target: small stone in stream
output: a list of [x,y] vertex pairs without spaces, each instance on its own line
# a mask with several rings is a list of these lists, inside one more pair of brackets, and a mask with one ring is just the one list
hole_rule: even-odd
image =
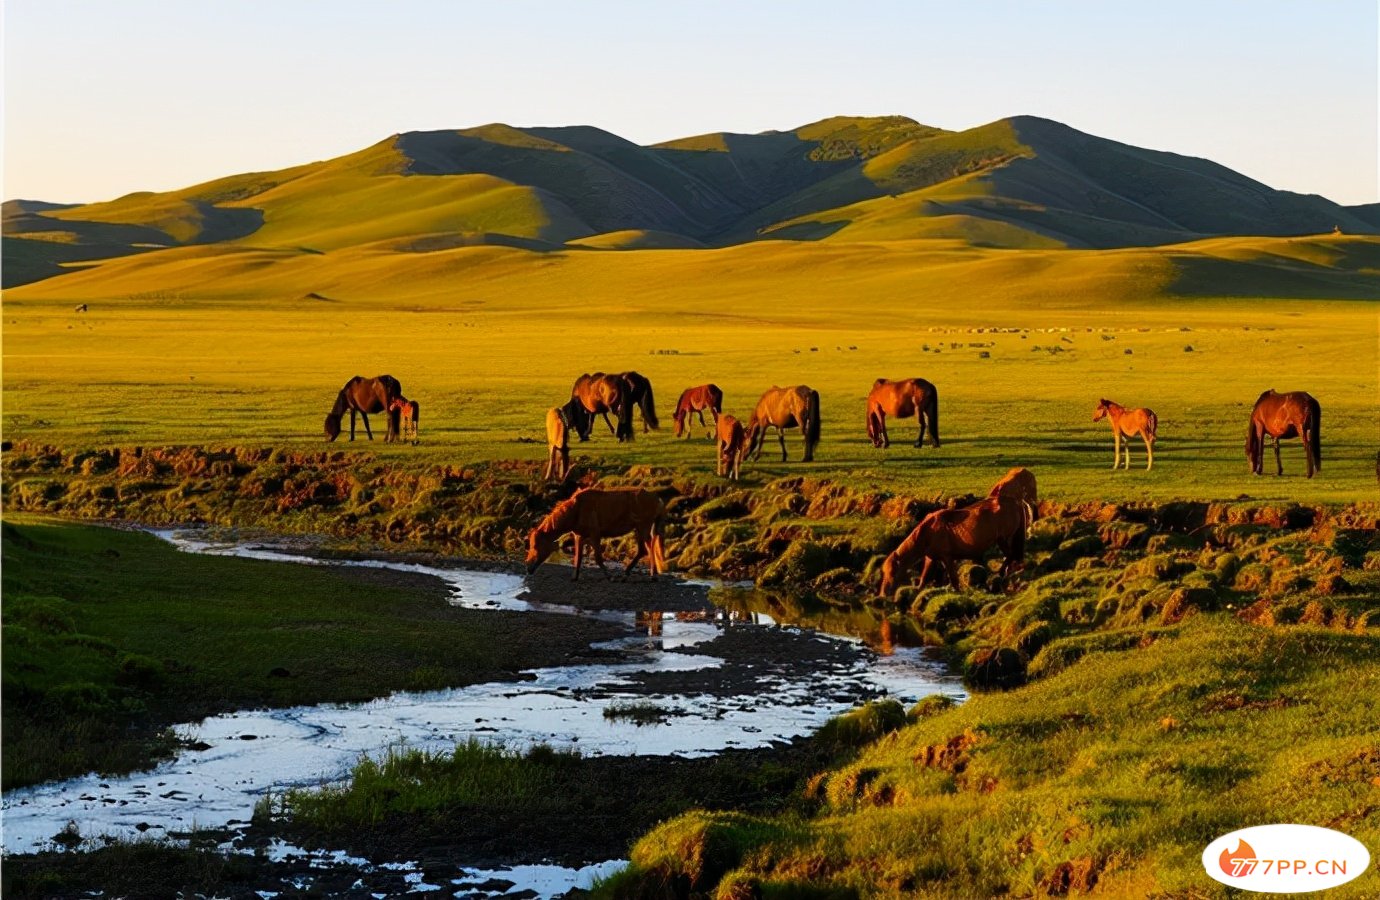
[[244,734],[239,736],[239,739],[244,740],[257,740],[259,736],[252,734]]
[[497,878],[491,878],[483,882],[477,884],[467,883],[462,886],[478,892],[487,892],[492,893],[505,894],[515,886],[515,882],[505,880]]
[[212,745],[209,744],[203,741],[196,741],[185,745],[187,749],[191,751],[200,752],[211,749]]
[[136,830],[142,833],[150,829],[151,826],[145,822],[140,822],[135,825]]

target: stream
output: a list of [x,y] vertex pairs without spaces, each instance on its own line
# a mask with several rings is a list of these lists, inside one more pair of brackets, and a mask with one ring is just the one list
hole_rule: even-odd
[[[339,782],[363,755],[376,755],[398,746],[442,751],[473,738],[520,748],[542,743],[591,755],[711,755],[729,748],[762,748],[807,735],[838,714],[875,697],[890,696],[908,704],[935,692],[963,698],[960,682],[921,649],[888,646],[880,653],[856,637],[832,635],[778,621],[770,613],[748,610],[754,592],[692,581],[698,596],[691,610],[649,612],[588,608],[532,599],[521,575],[370,559],[320,559],[286,546],[212,540],[192,530],[157,530],[152,533],[187,552],[238,556],[298,564],[380,567],[435,576],[447,583],[451,604],[467,608],[591,616],[625,626],[627,636],[593,646],[618,652],[612,662],[524,670],[524,680],[493,682],[431,692],[399,692],[370,702],[236,711],[175,727],[194,746],[150,771],[108,779],[92,775],[10,791],[3,796],[3,852],[22,853],[52,848],[55,834],[73,827],[83,837],[177,837],[195,829],[244,830],[264,793]],[[458,896],[526,891],[523,896],[553,896],[617,869],[618,861],[592,861],[587,867],[519,866],[494,871],[458,870],[448,890]],[[604,715],[610,705],[651,702],[668,714],[650,726]],[[369,862],[275,845],[275,854],[311,858],[312,864],[368,866]],[[729,637],[765,648],[762,655],[728,652]],[[442,890],[417,874],[407,879],[411,891]],[[503,884],[476,892],[472,887],[495,878]],[[725,608],[713,605],[719,595],[734,598]]]

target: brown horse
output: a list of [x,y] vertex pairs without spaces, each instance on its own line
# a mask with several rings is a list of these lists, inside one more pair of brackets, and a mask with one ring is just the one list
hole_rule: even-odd
[[915,415],[919,430],[913,447],[922,447],[927,425],[932,446],[939,448],[937,391],[933,384],[922,378],[912,378],[898,381],[879,379],[875,381],[866,401],[868,437],[876,448],[887,448],[890,444],[886,423],[886,415],[902,418]]
[[820,438],[820,408],[818,392],[805,385],[784,388],[774,387],[763,394],[749,420],[746,431],[748,437],[750,458],[757,460],[761,454],[767,428],[777,428],[783,463],[787,460],[785,429],[798,426],[801,430],[805,445],[803,461],[810,462]]
[[629,371],[617,374],[622,379],[627,387],[627,399],[630,404],[637,407],[640,411],[644,427],[644,435],[649,429],[654,430],[659,429],[659,421],[655,411],[653,391],[650,380],[636,371]]
[[1306,392],[1278,393],[1272,389],[1261,394],[1253,409],[1246,439],[1246,453],[1253,474],[1262,475],[1265,437],[1272,436],[1278,476],[1283,474],[1280,452],[1280,439],[1302,437],[1306,452],[1306,471],[1308,479],[1321,470],[1320,403]]
[[419,444],[417,429],[419,424],[419,402],[398,396],[393,399],[389,407],[390,415],[397,416],[397,436],[393,439],[405,442],[410,441],[415,446]]
[[325,419],[325,433],[328,441],[334,441],[341,433],[343,416],[348,411],[350,415],[350,441],[355,439],[356,414],[362,416],[368,439],[373,440],[367,415],[371,413],[386,413],[388,417],[388,430],[385,440],[395,440],[398,432],[397,415],[391,408],[393,399],[401,396],[400,382],[388,374],[372,378],[353,376],[340,391],[332,409]]
[[563,407],[554,407],[548,410],[546,417],[546,426],[548,449],[548,463],[544,477],[546,481],[563,482],[570,471],[569,436],[572,426],[569,414],[572,406],[578,407],[578,401],[572,400]]
[[691,414],[697,414],[701,427],[706,427],[703,411],[708,410],[716,424],[722,409],[723,393],[715,384],[706,384],[689,388],[682,392],[676,406],[674,414],[675,437],[689,436],[688,419]]
[[727,475],[730,480],[738,480],[740,474],[741,462],[746,453],[746,433],[741,423],[731,415],[722,415],[716,419],[717,439],[716,443],[718,461],[717,474],[721,476]]
[[1110,422],[1114,436],[1114,470],[1121,467],[1123,436],[1125,440],[1125,469],[1130,470],[1130,437],[1138,435],[1144,442],[1147,454],[1147,472],[1153,467],[1153,450],[1157,435],[1157,415],[1148,408],[1129,409],[1107,399],[1101,399],[1093,416],[1094,423],[1106,417]]
[[[633,440],[632,418],[633,404],[630,399],[628,385],[622,376],[597,372],[580,376],[572,388],[572,398],[578,401],[586,414],[578,424],[577,431],[580,441],[588,440],[592,431],[594,415],[601,416],[612,433],[620,442]],[[618,419],[617,429],[609,419],[610,412]]]
[[958,571],[954,560],[980,560],[994,544],[1004,553],[1001,575],[1010,575],[1024,559],[1025,535],[1033,514],[1030,504],[1023,500],[1007,496],[994,496],[967,507],[937,511],[925,517],[883,563],[880,597],[892,597],[901,578],[923,558],[924,562],[919,583],[923,585],[934,563],[947,573],[952,589],[959,589]]
[[529,550],[526,558],[527,574],[531,574],[554,552],[561,536],[570,532],[575,534],[573,579],[579,580],[585,542],[589,542],[596,563],[605,574],[609,574],[603,559],[602,540],[634,532],[637,549],[625,568],[625,578],[630,575],[637,561],[646,555],[649,572],[653,581],[659,572],[665,572],[664,545],[665,506],[656,495],[643,489],[627,487],[607,489],[587,488],[579,490],[569,499],[561,502],[529,535]]
[[988,496],[1009,498],[1025,502],[1031,507],[1031,519],[1038,518],[1038,494],[1035,476],[1028,469],[1021,467],[1014,467],[994,485]]

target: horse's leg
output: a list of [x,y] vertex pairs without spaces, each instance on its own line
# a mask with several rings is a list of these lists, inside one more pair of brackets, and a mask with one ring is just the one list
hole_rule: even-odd
[[1314,474],[1314,459],[1312,449],[1311,435],[1306,429],[1300,428],[1299,432],[1304,445],[1306,461],[1306,477],[1311,479]]
[[[783,463],[787,461],[787,450],[783,427],[778,427],[778,436],[781,449],[781,460]],[[804,433],[803,428],[801,433]]]
[[928,556],[924,556],[923,563],[919,578],[918,586],[923,588],[929,575],[934,561]]
[[1280,452],[1280,439],[1277,435],[1273,440],[1274,450],[1277,466],[1277,476],[1282,476],[1283,473]]
[[1131,465],[1131,434],[1128,433],[1123,435],[1123,446],[1125,458],[1124,465],[1125,470],[1129,472]]
[[556,463],[557,448],[553,446],[549,448],[548,459],[548,464],[545,471],[544,478],[545,481],[551,481]]
[[[625,580],[630,580],[636,563],[646,555],[648,550],[647,545],[643,537],[640,533],[635,533],[634,537],[635,549],[632,559],[626,564],[624,576]],[[649,572],[655,578],[655,571],[649,558],[648,564]]]
[[611,580],[612,576],[609,572],[606,567],[602,549],[602,543],[601,539],[596,538],[591,539],[593,555],[596,563],[605,576],[606,580]]
[[370,428],[368,415],[361,409],[360,414],[368,439],[372,441],[372,433]]
[[609,428],[611,435],[617,437],[617,433],[608,415],[608,411],[606,410],[600,413],[601,416]]
[[1121,445],[1120,430],[1113,424],[1114,442],[1114,461],[1113,470],[1119,469],[1121,460]]
[[559,480],[564,482],[568,475],[571,468],[570,457],[568,448],[561,448],[560,453],[560,462],[559,469],[560,475]]
[[1142,437],[1146,447],[1147,457],[1147,463],[1146,470],[1149,471],[1153,468],[1153,448],[1154,438],[1150,435],[1148,431],[1142,431]]
[[350,441],[355,441],[356,425],[356,417],[357,411],[351,407],[350,414]]
[[918,430],[917,437],[913,445],[917,449],[923,447],[923,439],[925,431],[925,424],[924,405],[917,403],[916,417]]
[[951,555],[946,553],[943,557],[942,562],[949,577],[951,588],[955,591],[961,590],[957,567]]
[[577,533],[574,539],[574,571],[572,576],[572,580],[579,580],[582,564],[584,547],[582,539]]

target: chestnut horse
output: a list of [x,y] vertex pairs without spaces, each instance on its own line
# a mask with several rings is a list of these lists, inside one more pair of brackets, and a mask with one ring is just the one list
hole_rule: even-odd
[[1023,560],[1026,531],[1033,515],[1031,505],[1024,500],[1008,496],[993,496],[967,507],[937,511],[926,516],[883,563],[880,597],[892,596],[900,579],[923,558],[924,562],[919,583],[923,586],[932,565],[936,564],[947,573],[952,589],[959,590],[958,570],[954,560],[980,560],[994,544],[1004,553],[1001,575],[1010,575]]
[[927,425],[932,446],[936,448],[940,446],[938,431],[938,406],[937,391],[933,384],[922,378],[912,378],[898,381],[879,379],[875,381],[866,401],[868,437],[876,448],[888,448],[890,443],[885,421],[887,415],[903,418],[915,415],[919,430],[913,447],[922,447]]
[[[580,441],[588,440],[592,431],[594,415],[601,416],[612,433],[620,442],[633,440],[632,419],[633,404],[630,399],[628,385],[622,376],[597,372],[580,376],[573,386],[571,398],[577,400],[586,414],[577,425],[577,433]],[[608,418],[612,412],[618,421],[617,429]]]
[[1009,498],[1026,502],[1031,508],[1031,516],[1032,520],[1038,517],[1038,494],[1035,476],[1028,469],[1021,467],[1014,467],[994,485],[988,496]]
[[820,408],[818,392],[805,385],[784,388],[774,387],[763,394],[752,414],[746,428],[749,444],[748,453],[753,460],[760,458],[767,428],[777,428],[783,462],[787,461],[785,429],[798,426],[801,430],[805,445],[803,461],[810,462],[820,438]]
[[415,447],[419,442],[417,431],[419,423],[419,402],[398,396],[393,399],[389,408],[390,414],[397,417],[398,424],[397,428],[398,436],[393,439],[405,442],[409,440]]
[[742,425],[733,415],[722,415],[716,419],[717,438],[716,442],[718,459],[717,474],[721,476],[727,475],[730,480],[738,480],[742,461],[747,449],[746,434]]
[[526,558],[527,574],[531,574],[554,552],[562,535],[572,531],[575,535],[573,580],[579,580],[585,542],[589,542],[596,563],[605,575],[609,574],[603,559],[602,540],[634,532],[637,549],[625,568],[625,578],[630,575],[637,561],[646,555],[648,570],[654,581],[659,571],[665,573],[664,547],[665,507],[659,496],[640,488],[625,487],[608,489],[584,488],[556,506],[529,535],[529,550]]
[[1321,471],[1321,454],[1320,431],[1321,410],[1319,402],[1306,392],[1278,393],[1272,389],[1261,394],[1253,409],[1247,435],[1246,452],[1253,474],[1262,475],[1265,437],[1272,436],[1278,476],[1283,474],[1280,452],[1280,440],[1301,436],[1305,446],[1307,478],[1312,478],[1315,472]]
[[704,411],[708,410],[716,424],[722,409],[723,392],[715,385],[710,383],[686,389],[680,396],[674,412],[675,437],[689,436],[687,425],[689,416],[697,413],[701,427],[705,427]]
[[356,414],[362,416],[368,439],[373,440],[368,418],[369,413],[386,413],[388,417],[388,428],[385,440],[394,440],[398,434],[397,415],[391,408],[394,399],[401,396],[400,382],[388,374],[372,378],[353,376],[340,391],[332,409],[325,419],[325,433],[328,441],[333,441],[341,434],[343,416],[348,411],[350,415],[350,441],[355,439]]
[[1130,437],[1138,435],[1144,442],[1147,454],[1147,472],[1153,467],[1153,449],[1157,434],[1157,415],[1148,408],[1129,409],[1107,399],[1101,399],[1093,416],[1094,423],[1106,417],[1110,422],[1114,436],[1114,470],[1121,467],[1123,436],[1125,440],[1125,469],[1130,470]]

